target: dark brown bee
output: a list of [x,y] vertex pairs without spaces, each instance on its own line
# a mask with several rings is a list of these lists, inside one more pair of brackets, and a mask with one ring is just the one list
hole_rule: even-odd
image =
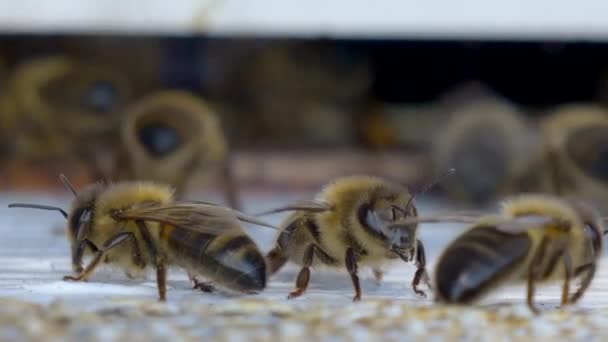
[[[450,221],[475,222],[472,228],[461,235],[446,248],[439,258],[434,273],[434,283],[437,302],[464,304],[473,303],[504,284],[513,283],[527,283],[527,305],[535,312],[539,312],[534,305],[536,283],[563,280],[561,305],[573,304],[582,297],[593,279],[602,250],[602,236],[605,232],[602,220],[594,210],[582,203],[571,200],[565,200],[546,195],[522,195],[506,202],[500,215],[477,218],[471,217],[451,217],[417,218],[410,221],[415,223]],[[572,295],[570,291],[571,282],[578,277],[583,278],[580,286]]]
[[223,177],[228,202],[233,207],[238,207],[228,156],[228,146],[217,116],[200,98],[183,91],[162,91],[149,95],[129,108],[121,128],[122,151],[117,166],[123,165],[123,169],[118,170],[118,178],[128,180],[146,180],[170,184],[177,189],[177,194],[181,195],[187,183],[198,172]]
[[315,200],[295,203],[284,208],[269,211],[263,214],[292,210],[296,212],[287,218],[281,226],[282,231],[273,250],[268,253],[267,257],[271,274],[276,273],[289,259],[302,267],[296,279],[296,289],[289,294],[289,298],[298,297],[306,291],[310,278],[310,267],[324,265],[335,268],[346,268],[351,277],[355,291],[354,301],[360,300],[361,292],[358,275],[359,265],[372,267],[377,280],[382,278],[381,266],[391,260],[398,259],[408,262],[414,261],[417,269],[411,285],[417,294],[426,296],[419,286],[422,281],[428,282],[424,247],[417,234],[417,224],[403,224],[404,219],[418,215],[414,200],[415,196],[402,186],[377,177],[361,176],[351,176],[337,179],[325,187]]
[[[608,111],[598,106],[588,105],[569,105],[561,107],[548,117],[543,120],[541,125],[545,150],[547,176],[543,178],[546,182],[546,189],[558,194],[581,197],[602,204],[608,194]],[[604,211],[607,207],[601,207]]]
[[447,167],[454,167],[459,171],[455,176],[441,184],[449,196],[459,200],[476,203],[483,203],[504,195],[514,193],[530,178],[530,171],[540,154],[536,149],[535,136],[525,119],[516,107],[508,102],[497,97],[485,96],[479,99],[456,105],[456,109],[451,109],[451,118],[434,141],[432,155],[436,169],[441,170]]
[[[257,293],[266,287],[266,264],[263,256],[252,239],[243,230],[239,220],[265,225],[261,221],[230,209],[202,202],[174,202],[173,189],[167,186],[144,182],[124,182],[110,185],[96,184],[88,187],[77,194],[69,214],[57,207],[23,204],[12,204],[8,207],[25,207],[58,210],[67,218],[68,235],[71,245],[73,270],[77,274],[63,278],[67,280],[87,280],[101,262],[118,265],[131,275],[141,274],[149,266],[156,268],[159,299],[165,300],[167,267],[173,265],[186,269],[196,289],[209,290],[210,285],[198,281],[197,277],[201,276],[224,289],[244,293]],[[83,268],[83,257],[87,254],[92,254],[92,260]]]

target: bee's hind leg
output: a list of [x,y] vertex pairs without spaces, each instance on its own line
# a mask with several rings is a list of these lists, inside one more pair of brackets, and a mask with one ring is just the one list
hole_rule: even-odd
[[563,306],[569,304],[569,300],[570,284],[571,278],[573,278],[573,274],[572,263],[570,255],[567,250],[562,253],[562,259],[564,263],[564,281],[562,289],[562,293],[561,304]]
[[535,290],[535,283],[537,279],[539,271],[539,267],[538,266],[542,261],[545,255],[549,241],[547,237],[544,237],[541,241],[540,245],[533,257],[530,264],[528,271],[527,280],[527,304],[530,309],[535,315],[540,313],[539,309],[535,306],[534,302]]
[[283,252],[282,248],[277,245],[267,254],[265,258],[267,262],[269,270],[269,274],[272,275],[279,271],[285,264],[288,260],[288,258]]
[[188,276],[190,280],[193,284],[193,289],[198,289],[204,292],[210,293],[214,291],[215,291],[215,287],[209,282],[199,281],[193,273],[189,272],[188,271]]
[[595,262],[588,264],[584,265],[576,269],[574,275],[575,277],[579,275],[585,271],[585,275],[581,282],[580,286],[570,299],[570,303],[576,303],[582,296],[588,288],[591,282],[594,277],[596,270],[596,266]]

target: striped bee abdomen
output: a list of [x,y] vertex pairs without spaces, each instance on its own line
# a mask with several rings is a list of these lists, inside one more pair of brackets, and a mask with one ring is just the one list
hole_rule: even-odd
[[437,297],[439,301],[454,303],[470,303],[480,297],[503,277],[507,277],[516,266],[525,259],[532,244],[530,239],[526,233],[507,233],[490,226],[475,228],[465,233],[448,246],[438,262],[435,270]]
[[176,228],[170,229],[164,229],[163,239],[168,246],[175,261],[190,271],[203,276],[214,284],[234,291],[251,293],[263,290],[266,285],[266,264],[264,258],[253,241],[243,232],[231,232],[224,234],[216,235]]

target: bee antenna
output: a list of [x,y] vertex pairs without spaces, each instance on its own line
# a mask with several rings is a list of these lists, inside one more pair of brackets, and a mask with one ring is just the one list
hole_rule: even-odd
[[77,196],[77,192],[76,192],[75,188],[64,174],[60,174],[59,177],[60,180],[66,188],[72,192],[75,197]]
[[405,213],[416,196],[423,194],[429,190],[445,178],[449,176],[450,176],[456,172],[456,168],[450,168],[449,170],[434,179],[428,184],[421,189],[412,194],[405,207]]
[[67,220],[68,216],[68,215],[66,211],[61,208],[53,206],[41,205],[36,204],[18,203],[12,203],[7,206],[10,208],[29,208],[47,210],[52,210],[60,212]]

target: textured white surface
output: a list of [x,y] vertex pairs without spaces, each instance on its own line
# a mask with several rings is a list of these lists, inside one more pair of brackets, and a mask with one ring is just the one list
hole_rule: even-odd
[[564,0],[527,0],[495,1],[472,0],[464,1],[432,0],[425,1],[407,0],[365,1],[279,0],[256,1],[252,0],[177,0],[169,2],[163,0],[133,1],[100,0],[94,1],[59,0],[50,1],[22,0],[0,2],[0,30],[6,32],[103,32],[189,34],[206,33],[214,35],[274,35],[306,37],[416,38],[421,37],[491,39],[541,39],[606,40],[608,36],[608,3],[600,0],[583,0],[575,2]]
[[[0,296],[45,304],[58,300],[83,309],[102,304],[108,300],[156,298],[157,293],[153,276],[146,280],[128,280],[120,271],[103,266],[89,282],[63,282],[61,277],[70,273],[69,247],[63,231],[64,220],[58,213],[35,210],[5,208],[9,202],[31,202],[60,205],[67,208],[69,197],[29,194],[5,194],[0,195]],[[410,284],[414,269],[413,265],[395,261],[385,269],[388,271],[382,284],[378,286],[372,278],[370,270],[362,269],[363,298],[383,299],[427,305],[433,304],[431,300],[417,297],[411,289]],[[324,270],[313,270],[311,284],[307,294],[291,303],[316,302],[337,305],[350,303],[353,292],[351,282],[346,272],[335,272]],[[168,301],[191,301],[195,303],[217,303],[231,300],[227,296],[220,294],[206,294],[192,290],[184,272],[176,269],[169,273]],[[464,226],[458,225],[437,224],[420,227],[421,237],[425,244],[430,262],[429,269],[432,274],[434,260],[440,251]],[[591,287],[579,306],[589,309],[608,309],[608,269],[603,262]],[[289,265],[272,278],[267,290],[256,297],[287,303],[286,295],[292,288],[297,268]],[[246,196],[244,202],[251,204],[247,209],[252,212],[275,206],[295,198],[305,198],[310,195],[303,194],[280,197],[275,197],[268,195]],[[487,304],[524,302],[525,294],[523,287],[509,287],[499,291],[486,300]],[[540,286],[537,290],[537,298],[542,307],[555,307],[559,298],[559,285],[551,286]],[[248,227],[250,231],[265,252],[271,247],[276,232],[265,228]],[[436,203],[422,200],[419,204],[421,214],[430,214],[443,207]],[[270,222],[278,223],[282,216],[269,217]]]

